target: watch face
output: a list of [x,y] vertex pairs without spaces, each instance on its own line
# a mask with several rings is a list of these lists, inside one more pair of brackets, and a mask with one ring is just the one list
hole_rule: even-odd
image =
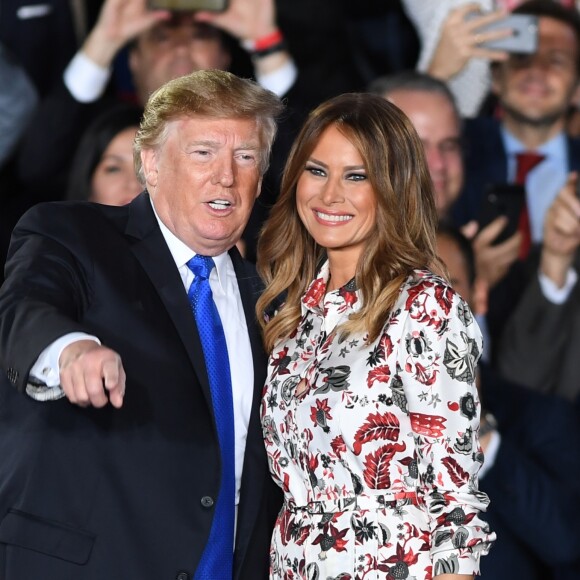
[[497,421],[491,413],[487,412],[482,412],[480,423],[479,434],[480,438],[481,437],[488,433],[492,431],[497,430]]

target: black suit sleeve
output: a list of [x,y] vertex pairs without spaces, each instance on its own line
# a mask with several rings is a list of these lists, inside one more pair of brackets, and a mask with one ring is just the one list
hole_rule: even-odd
[[66,245],[66,238],[75,236],[73,221],[68,214],[66,206],[53,207],[41,204],[25,214],[18,224],[13,235],[6,268],[6,280],[0,291],[0,364],[4,370],[11,369],[8,376],[20,391],[25,389],[29,371],[41,352],[56,339],[70,332],[86,331],[77,321],[88,303],[90,294],[87,269]]

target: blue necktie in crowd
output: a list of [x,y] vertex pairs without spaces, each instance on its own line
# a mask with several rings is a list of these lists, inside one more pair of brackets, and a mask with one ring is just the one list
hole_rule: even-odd
[[222,475],[220,491],[215,507],[215,511],[209,539],[195,574],[195,580],[228,580],[232,578],[235,509],[235,449],[233,403],[229,359],[223,327],[213,297],[209,281],[210,274],[215,265],[212,258],[197,254],[187,264],[195,277],[187,293],[194,315],[202,345],[209,382],[221,453]]

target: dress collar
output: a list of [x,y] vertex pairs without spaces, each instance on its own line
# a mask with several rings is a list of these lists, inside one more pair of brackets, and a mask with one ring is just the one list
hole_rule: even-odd
[[341,312],[348,310],[354,311],[360,308],[359,294],[356,288],[356,283],[354,278],[338,289],[327,293],[327,286],[330,275],[329,266],[329,262],[327,259],[321,267],[314,280],[311,282],[302,299],[302,311],[304,315],[308,311],[320,313],[323,311],[328,302],[339,307]]

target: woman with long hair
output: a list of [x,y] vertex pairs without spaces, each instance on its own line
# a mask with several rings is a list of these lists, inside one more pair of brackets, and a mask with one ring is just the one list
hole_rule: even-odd
[[283,178],[282,190],[261,235],[258,248],[258,268],[267,286],[256,307],[270,358],[262,406],[262,422],[272,475],[284,492],[285,501],[273,535],[271,550],[271,577],[466,580],[478,572],[480,555],[486,553],[494,536],[479,516],[489,499],[477,489],[477,474],[483,458],[478,440],[479,407],[474,370],[481,351],[481,336],[469,308],[441,275],[444,269],[435,254],[436,216],[432,187],[421,143],[411,124],[398,108],[377,95],[345,94],[327,101],[312,112],[292,148]]

